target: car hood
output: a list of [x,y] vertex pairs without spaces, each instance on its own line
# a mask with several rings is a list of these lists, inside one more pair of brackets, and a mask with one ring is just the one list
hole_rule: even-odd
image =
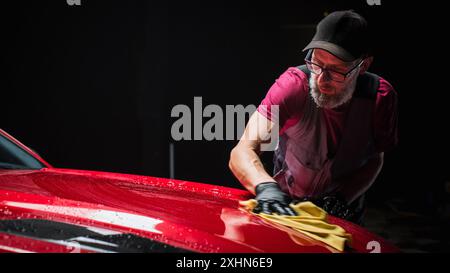
[[[0,170],[0,250],[13,251],[71,252],[76,249],[86,252],[175,252],[179,251],[214,252],[339,252],[333,248],[308,237],[270,223],[239,208],[239,201],[253,198],[247,191],[231,188],[185,181],[153,177],[102,172],[49,168],[39,170]],[[351,252],[370,252],[374,243],[380,252],[397,252],[396,248],[379,237],[356,225],[334,217],[330,216],[329,221],[342,227],[353,236]]]

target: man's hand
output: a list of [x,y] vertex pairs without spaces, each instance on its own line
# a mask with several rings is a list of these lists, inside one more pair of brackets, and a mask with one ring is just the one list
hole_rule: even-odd
[[354,212],[347,204],[347,203],[343,197],[338,195],[331,195],[333,196],[328,196],[324,197],[321,201],[322,202],[321,206],[328,214],[344,219],[348,220],[353,218],[354,216]]
[[264,182],[257,185],[255,189],[256,197],[255,199],[258,201],[258,205],[254,208],[253,212],[258,213],[263,212],[261,213],[271,214],[274,212],[281,215],[285,215],[296,216],[296,212],[289,206],[291,199],[287,194],[282,191],[276,182]]
[[305,202],[309,201],[320,207],[324,210],[330,215],[353,222],[359,224],[360,218],[363,210],[352,205],[348,205],[345,199],[342,194],[337,193],[335,194],[329,195],[322,197],[315,198],[311,197],[306,197],[298,199],[293,200],[293,204],[297,204],[301,202]]

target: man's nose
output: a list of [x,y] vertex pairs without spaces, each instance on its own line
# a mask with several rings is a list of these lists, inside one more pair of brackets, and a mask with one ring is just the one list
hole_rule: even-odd
[[318,82],[330,82],[331,80],[331,78],[328,72],[326,71],[322,71],[322,73],[320,74],[318,78]]

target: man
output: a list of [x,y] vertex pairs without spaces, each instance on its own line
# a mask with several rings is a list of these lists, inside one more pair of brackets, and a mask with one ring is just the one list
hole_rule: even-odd
[[[304,66],[291,67],[280,76],[270,89],[258,108],[249,121],[243,136],[231,153],[229,167],[246,189],[255,194],[258,205],[254,212],[275,213],[286,215],[296,215],[289,205],[292,200],[309,200],[325,209],[328,213],[352,221],[361,223],[363,212],[363,196],[375,180],[382,167],[384,152],[393,148],[397,143],[397,96],[392,86],[384,79],[367,71],[373,60],[370,50],[370,36],[366,20],[354,11],[337,11],[326,16],[317,26],[315,36],[303,51],[308,51]],[[273,177],[266,172],[259,157],[261,143],[268,137],[277,125],[280,137],[274,158],[275,169]],[[272,111],[273,106],[278,106],[278,111]]]

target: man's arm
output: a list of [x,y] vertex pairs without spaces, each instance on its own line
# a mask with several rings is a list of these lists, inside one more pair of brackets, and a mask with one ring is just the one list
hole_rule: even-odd
[[246,189],[255,194],[258,205],[254,208],[253,212],[258,213],[262,212],[268,214],[276,213],[282,215],[297,215],[295,211],[289,205],[292,200],[288,194],[282,191],[278,184],[265,170],[259,156],[261,152],[261,146],[270,136],[275,124],[256,111],[251,117],[243,134],[239,142],[232,151],[230,157],[229,166],[234,175],[235,175]]
[[351,174],[341,178],[337,182],[338,185],[339,183],[338,192],[344,196],[346,200],[349,204],[362,194],[368,190],[376,179],[382,168],[384,160],[384,154],[382,151],[372,158],[362,167],[355,172]]
[[269,137],[275,124],[266,118],[256,110],[250,118],[243,135],[237,145],[231,152],[230,156],[229,167],[235,176],[247,190],[255,194],[255,187],[262,182],[276,182],[266,171],[259,157],[261,151],[260,147],[264,140]]

